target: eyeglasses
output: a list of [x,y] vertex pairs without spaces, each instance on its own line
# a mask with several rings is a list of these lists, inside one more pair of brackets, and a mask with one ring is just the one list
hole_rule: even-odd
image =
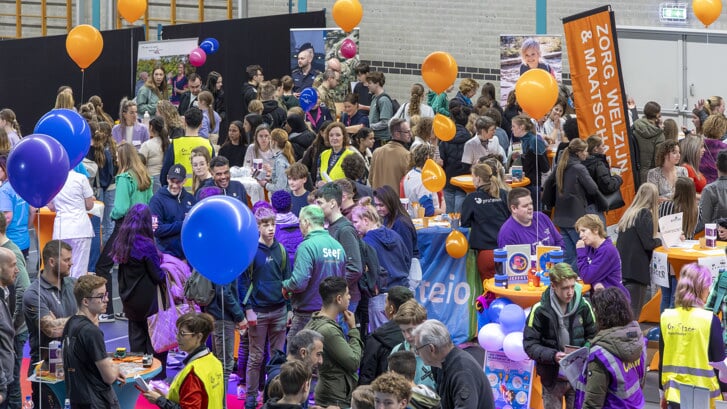
[[432,345],[431,343],[427,343],[425,344],[415,348],[414,352],[417,356],[418,355],[420,354],[419,350],[423,348]]
[[91,299],[103,299],[108,298],[108,292],[106,292],[100,295],[94,296],[90,296],[84,298]]
[[177,330],[177,335],[182,336],[186,336],[193,335],[196,333],[192,332],[186,332],[181,330]]

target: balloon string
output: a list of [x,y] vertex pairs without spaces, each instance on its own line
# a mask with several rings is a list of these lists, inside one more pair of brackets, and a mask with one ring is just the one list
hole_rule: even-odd
[[84,100],[85,82],[85,70],[83,69],[81,70],[82,74],[81,91],[81,104],[82,104]]
[[[40,213],[40,209],[36,212],[37,222],[37,228],[36,237],[39,248],[40,245],[40,230],[41,222]],[[42,339],[41,337],[40,316],[37,317],[38,331],[38,340]],[[39,361],[41,357],[42,359],[41,345],[38,341],[38,353]],[[40,291],[38,291],[38,306],[42,305],[41,304],[41,300]],[[39,409],[43,409],[43,399],[39,399]],[[37,275],[40,283],[40,276],[41,272],[38,268]],[[42,250],[38,249],[38,255],[41,256],[41,251]],[[40,372],[36,372],[36,377],[40,376]],[[39,390],[40,392],[42,389],[42,385],[40,385]],[[30,364],[35,364],[34,362]],[[57,259],[60,260],[60,257]]]

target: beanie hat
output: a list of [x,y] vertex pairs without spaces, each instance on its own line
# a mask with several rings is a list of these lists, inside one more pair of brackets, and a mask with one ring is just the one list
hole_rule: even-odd
[[280,190],[273,193],[271,197],[271,201],[273,209],[278,213],[287,213],[291,211],[292,205],[292,200],[291,196],[289,192],[282,190]]
[[253,204],[252,211],[254,213],[260,208],[267,208],[271,210],[273,210],[272,206],[267,202],[263,200],[261,200]]

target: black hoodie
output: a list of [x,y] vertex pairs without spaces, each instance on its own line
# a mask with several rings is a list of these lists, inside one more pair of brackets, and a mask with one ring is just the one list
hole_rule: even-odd
[[359,378],[359,385],[368,385],[377,377],[388,370],[388,357],[395,346],[404,341],[403,336],[398,324],[393,321],[388,321],[377,329],[367,338],[361,364]]

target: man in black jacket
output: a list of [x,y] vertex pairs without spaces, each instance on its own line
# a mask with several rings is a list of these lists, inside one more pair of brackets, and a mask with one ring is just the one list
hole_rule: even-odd
[[542,393],[544,409],[562,408],[562,399],[566,399],[566,409],[572,409],[574,405],[575,392],[568,381],[559,375],[559,362],[566,354],[566,347],[581,347],[596,334],[595,318],[591,306],[581,295],[581,287],[576,283],[577,275],[567,263],[559,263],[550,270],[551,285],[544,291],[540,302],[532,307],[524,332],[523,346],[528,356],[536,362],[536,369],[541,378],[543,389]]
[[249,113],[248,106],[251,101],[257,98],[257,89],[259,85],[264,79],[262,68],[258,65],[250,65],[245,68],[246,74],[247,82],[243,84],[242,91],[242,118]]
[[413,332],[414,340],[413,350],[421,357],[425,364],[435,367],[441,368],[441,374],[437,382],[437,392],[441,398],[441,409],[494,409],[495,405],[491,387],[484,374],[481,363],[479,365],[470,354],[454,346],[449,332],[446,326],[438,320],[430,319],[415,328]]
[[198,74],[193,73],[188,76],[188,90],[181,95],[180,99],[180,103],[178,107],[178,111],[180,115],[184,115],[190,107],[197,107],[197,99],[199,94],[202,90],[202,81]]

